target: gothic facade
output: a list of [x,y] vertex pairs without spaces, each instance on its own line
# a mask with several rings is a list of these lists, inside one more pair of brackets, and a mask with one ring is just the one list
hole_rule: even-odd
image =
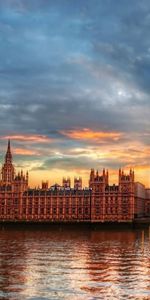
[[[90,175],[89,184],[89,188],[82,188],[82,178],[74,178],[74,186],[72,189],[70,178],[63,178],[62,182],[62,186],[55,184],[53,186],[49,187],[47,182],[43,182],[41,188],[29,189],[28,180],[28,171],[25,175],[22,171],[16,174],[12,161],[12,157],[10,143],[9,141],[4,163],[2,169],[0,184],[0,221],[16,221],[49,222],[131,222],[133,221],[137,211],[143,214],[149,214],[148,210],[150,206],[141,205],[141,197],[135,184],[134,179],[134,173],[131,169],[128,175],[121,170],[119,170],[118,185],[109,185],[109,176],[108,171],[103,170],[101,175],[92,168]],[[150,203],[150,198],[146,203]]]

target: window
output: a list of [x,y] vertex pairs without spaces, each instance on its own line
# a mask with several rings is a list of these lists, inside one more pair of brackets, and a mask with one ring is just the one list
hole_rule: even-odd
[[29,208],[28,210],[28,214],[32,214],[32,208]]
[[72,214],[75,214],[76,213],[76,209],[74,208],[72,208]]
[[38,212],[38,208],[35,208],[34,212],[37,216]]
[[63,213],[63,209],[61,207],[59,210],[60,215],[61,214]]
[[19,202],[17,198],[14,199],[14,204],[17,205],[18,205],[18,201]]
[[66,214],[69,214],[69,208],[66,208]]
[[89,213],[89,209],[86,207],[84,211],[86,215],[87,214]]
[[23,199],[23,205],[26,205],[26,199]]
[[40,210],[40,214],[44,214],[44,208],[41,208]]
[[78,211],[79,214],[82,214],[82,208],[79,208]]

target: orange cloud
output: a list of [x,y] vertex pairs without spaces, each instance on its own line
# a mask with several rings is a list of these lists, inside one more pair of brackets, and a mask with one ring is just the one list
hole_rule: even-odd
[[30,156],[35,155],[40,155],[40,153],[36,151],[32,150],[25,149],[19,148],[15,148],[14,150],[13,148],[13,153],[19,155],[30,155],[28,156],[32,155]]
[[123,134],[119,132],[112,132],[94,131],[93,130],[86,128],[85,128],[81,130],[74,130],[60,131],[60,133],[70,138],[75,139],[82,139],[86,140],[87,139],[99,141],[97,140],[100,140],[110,139],[115,140],[114,141],[119,139]]
[[143,171],[149,171],[150,173],[150,166],[148,165],[138,165],[134,166],[134,168],[135,172],[137,170],[138,172],[138,170],[142,172]]
[[20,141],[35,142],[50,142],[51,140],[50,138],[44,135],[10,135],[8,136],[4,136],[0,138],[0,139],[5,140],[11,139],[12,140]]
[[134,148],[125,148],[128,150],[120,149],[112,150],[111,153],[112,157],[116,156],[119,160],[129,163],[130,161],[133,165],[137,165],[142,163],[142,165],[145,165],[149,159],[150,151],[149,147],[142,147],[142,145],[140,149],[140,145],[137,145],[137,149],[139,150],[132,149]]

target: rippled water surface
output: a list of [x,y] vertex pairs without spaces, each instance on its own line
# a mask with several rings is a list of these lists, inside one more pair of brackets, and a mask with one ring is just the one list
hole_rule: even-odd
[[18,230],[0,230],[0,299],[62,299],[71,300],[108,299],[150,299],[150,229],[128,230],[104,230],[64,229],[48,228],[50,229],[26,230],[22,229]]

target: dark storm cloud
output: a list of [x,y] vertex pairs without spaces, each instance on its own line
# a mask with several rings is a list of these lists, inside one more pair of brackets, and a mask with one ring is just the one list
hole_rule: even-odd
[[[60,133],[63,130],[81,130],[86,127],[94,131],[115,132],[125,133],[121,140],[115,142],[118,147],[123,143],[131,142],[131,138],[144,145],[145,147],[149,145],[149,136],[142,133],[149,134],[149,118],[150,102],[149,98],[150,86],[150,41],[149,37],[150,25],[150,4],[148,0],[136,0],[131,1],[127,0],[91,0],[76,1],[62,0],[26,0],[0,1],[0,118],[1,122],[0,131],[0,136],[32,134],[36,135],[43,134],[53,139],[53,143],[44,145],[39,142],[33,145],[31,141],[28,141],[28,147],[32,150],[39,149],[42,159],[47,150],[71,150],[78,147],[87,147],[88,143],[92,146],[97,143],[93,140],[87,141],[68,138]],[[67,168],[67,163],[78,165],[76,159],[67,157],[62,165]],[[53,167],[62,163],[55,156],[50,162]],[[15,147],[26,147],[24,142],[14,141]],[[112,147],[114,141],[107,141],[106,146]],[[92,163],[84,158],[86,163],[89,167]],[[112,163],[118,165],[117,161]]]

